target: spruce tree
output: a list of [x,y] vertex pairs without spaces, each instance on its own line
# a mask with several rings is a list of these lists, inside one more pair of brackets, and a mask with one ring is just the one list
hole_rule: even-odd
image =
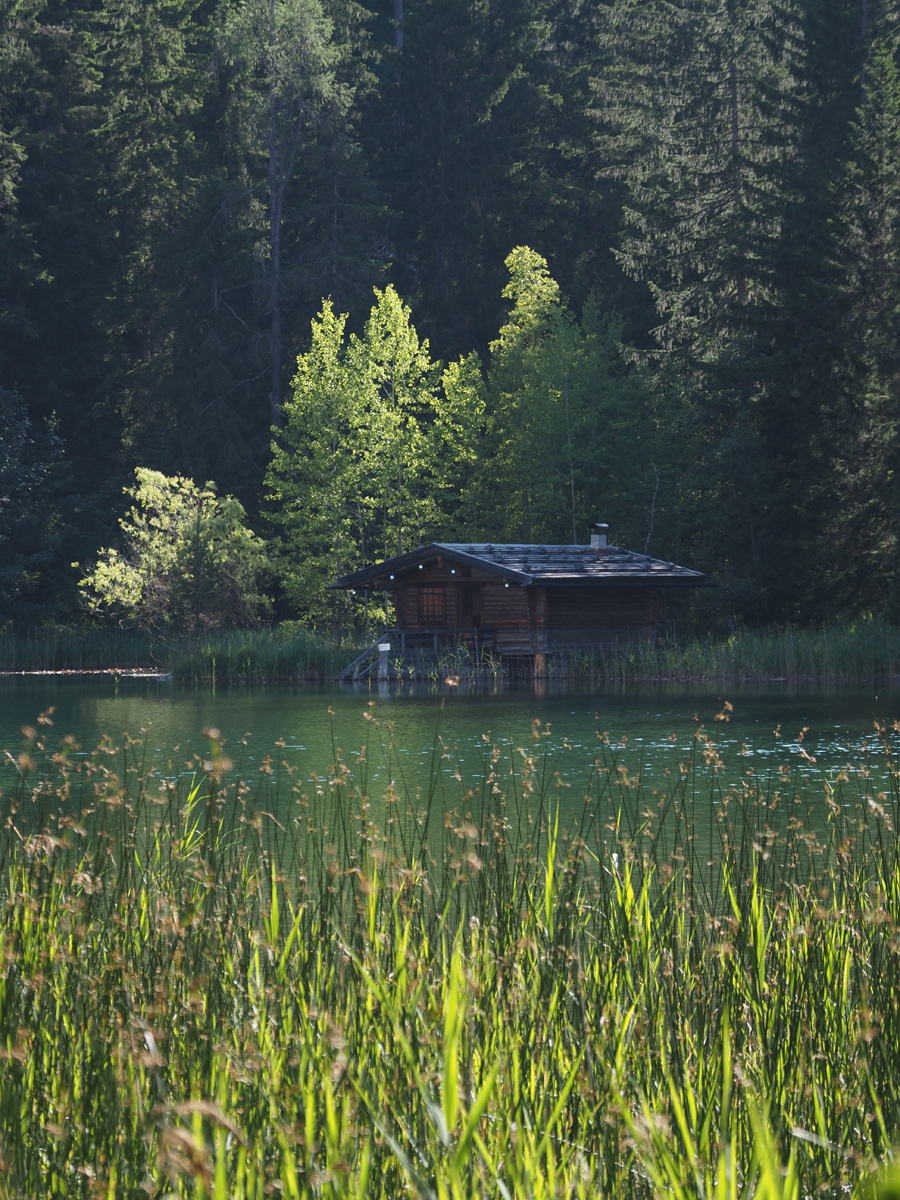
[[338,11],[345,19],[337,28],[320,0],[237,0],[224,6],[217,39],[226,74],[229,150],[232,166],[232,204],[243,211],[243,219],[252,235],[252,257],[259,270],[244,282],[254,290],[254,325],[262,331],[259,315],[264,318],[267,365],[268,423],[279,425],[285,396],[284,369],[296,331],[290,313],[299,307],[308,319],[311,303],[330,293],[338,303],[377,276],[375,240],[369,233],[376,204],[353,133],[350,114],[365,80],[349,42],[338,41],[339,34],[348,38],[352,15],[345,4]]
[[[18,206],[22,166],[26,155],[15,98],[30,75],[31,48],[29,35],[33,29],[37,4],[23,5],[11,0],[3,0],[0,4],[0,97],[0,334],[7,347],[9,338],[26,332],[28,327],[27,307],[22,293],[33,282],[36,275],[33,244],[30,232],[19,217]],[[0,350],[0,372],[8,354]]]
[[73,514],[62,444],[55,423],[35,426],[23,400],[17,394],[0,388],[0,621],[21,624],[59,616],[61,602],[72,599],[66,595],[66,577],[59,560]]
[[563,209],[554,181],[536,151],[558,101],[548,60],[548,27],[540,0],[403,0],[403,48],[386,52],[380,71],[380,104],[366,121],[366,135],[373,148],[373,166],[393,213],[394,281],[403,294],[416,298],[417,320],[440,354],[449,358],[473,349],[483,352],[503,317],[498,300],[505,276],[503,263],[512,246],[528,238],[534,241],[543,224]]
[[679,456],[674,420],[663,430],[658,399],[642,371],[625,362],[619,342],[620,322],[592,300],[579,323],[565,305],[544,259],[528,247],[517,247],[506,259],[511,278],[503,293],[514,305],[492,348],[488,373],[486,435],[473,487],[479,500],[477,537],[492,541],[533,542],[579,542],[593,522],[603,518],[612,524],[617,539],[636,548],[651,549],[652,533],[667,535],[666,520],[677,506],[675,462]]
[[658,312],[656,366],[665,374],[677,373],[696,406],[703,439],[701,460],[685,469],[684,492],[693,496],[694,550],[698,563],[718,577],[722,601],[733,611],[758,620],[775,617],[789,519],[778,486],[778,465],[770,453],[764,401],[771,387],[771,324],[780,304],[780,280],[776,269],[784,210],[781,180],[798,142],[786,52],[794,18],[790,10],[763,0],[741,5],[730,0],[690,0],[645,15],[632,56],[630,85],[637,95],[637,117],[623,124],[627,153],[626,170],[631,195],[619,259],[625,269],[649,284]]
[[196,18],[200,0],[107,0],[88,20],[87,44],[98,74],[91,130],[99,163],[97,182],[102,202],[104,231],[111,259],[107,292],[96,319],[104,338],[107,361],[105,400],[122,421],[125,456],[133,461],[168,462],[183,423],[172,355],[179,325],[189,323],[188,313],[171,311],[179,288],[170,255],[171,241],[189,218],[195,201],[201,156],[192,126],[209,85],[208,42]]
[[838,375],[842,392],[831,482],[839,500],[822,539],[839,608],[844,611],[876,611],[896,618],[900,613],[900,568],[898,562],[900,515],[900,76],[895,38],[883,38],[875,42],[865,73],[865,99],[858,111],[851,135],[852,157],[846,167],[836,239],[836,267],[840,283],[835,292],[842,314],[843,356]]
[[0,125],[13,133],[17,150],[14,177],[6,171],[6,206],[0,214],[0,384],[19,393],[37,427],[50,423],[65,442],[74,485],[91,493],[68,510],[78,510],[76,539],[92,540],[103,517],[103,493],[119,447],[119,422],[103,404],[110,357],[108,343],[97,321],[115,275],[114,232],[100,196],[100,159],[96,140],[91,135],[98,89],[97,67],[84,32],[87,18],[78,3],[60,0],[52,4],[34,3],[9,5],[2,18],[0,105]]

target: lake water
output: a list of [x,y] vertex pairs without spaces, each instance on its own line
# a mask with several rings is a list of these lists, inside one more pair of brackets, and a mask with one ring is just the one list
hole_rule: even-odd
[[[70,733],[86,755],[105,737],[121,749],[124,735],[141,738],[160,787],[179,776],[190,787],[211,752],[204,729],[217,728],[234,767],[226,782],[245,781],[244,815],[260,814],[259,835],[271,850],[295,828],[326,828],[331,842],[338,819],[327,780],[337,752],[350,773],[351,795],[368,797],[368,819],[416,844],[421,834],[435,863],[452,861],[460,829],[481,826],[486,814],[501,811],[512,843],[541,858],[547,819],[558,811],[562,830],[576,825],[601,859],[615,851],[614,822],[622,832],[667,858],[688,835],[697,864],[716,859],[723,830],[731,825],[740,841],[789,847],[801,828],[824,845],[834,836],[829,811],[872,824],[871,798],[888,812],[896,802],[897,781],[889,779],[875,721],[885,724],[891,748],[900,750],[900,734],[891,725],[900,715],[900,693],[860,688],[836,693],[786,685],[663,685],[608,689],[505,688],[494,691],[420,685],[212,691],[155,679],[41,676],[0,678],[0,749],[15,757],[23,747],[22,725],[41,732],[50,750]],[[0,767],[0,793],[10,794],[17,778],[8,757]],[[101,760],[122,772],[122,754]],[[522,774],[533,757],[530,794]],[[38,717],[52,708],[52,726],[38,724]],[[834,785],[837,807],[829,810],[828,785]]]
[[98,677],[12,676],[0,678],[0,749],[16,754],[22,746],[22,725],[36,727],[38,714],[54,708],[48,745],[70,733],[88,751],[106,734],[119,743],[124,733],[146,738],[148,751],[173,773],[190,771],[209,750],[203,731],[213,726],[224,736],[226,752],[251,776],[269,756],[286,761],[311,783],[333,763],[335,745],[352,768],[362,746],[367,746],[367,790],[374,797],[392,783],[412,794],[429,779],[436,745],[445,756],[439,765],[446,778],[478,779],[483,775],[485,750],[497,745],[503,763],[522,763],[520,750],[539,749],[544,771],[556,771],[576,804],[597,758],[598,736],[606,733],[629,777],[639,773],[647,789],[664,787],[690,752],[697,725],[703,726],[719,750],[718,778],[726,786],[760,773],[785,772],[816,787],[839,772],[881,771],[880,760],[871,758],[874,722],[900,719],[900,694],[871,688],[829,692],[789,685],[644,685],[615,690],[524,688],[493,691],[419,685],[374,687],[268,688],[226,691],[188,688],[168,680]]

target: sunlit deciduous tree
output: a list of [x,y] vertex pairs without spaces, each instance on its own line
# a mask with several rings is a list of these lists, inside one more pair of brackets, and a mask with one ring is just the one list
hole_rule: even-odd
[[166,477],[159,472],[138,468],[136,485],[125,492],[136,502],[121,521],[123,547],[102,549],[96,566],[79,585],[88,610],[155,633],[196,635],[205,629],[253,625],[268,611],[269,603],[262,590],[268,566],[264,543],[246,527],[244,508],[231,496],[218,497],[213,484],[200,487],[186,477]]
[[268,479],[275,521],[281,528],[285,586],[290,598],[302,616],[314,622],[338,617],[345,597],[331,598],[325,588],[332,579],[382,558],[407,551],[431,537],[445,537],[466,518],[462,510],[464,483],[475,456],[483,418],[482,382],[477,358],[462,359],[446,368],[431,359],[427,342],[420,341],[410,320],[410,312],[392,287],[375,292],[376,301],[361,337],[346,334],[346,319],[327,304],[313,325],[311,349],[299,358],[293,394],[285,409],[286,425],[276,436]]

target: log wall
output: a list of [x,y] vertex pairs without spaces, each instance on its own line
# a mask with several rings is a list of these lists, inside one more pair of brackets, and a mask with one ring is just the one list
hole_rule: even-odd
[[[398,627],[409,631],[442,629],[469,632],[474,624],[498,655],[512,657],[540,655],[567,647],[598,647],[650,639],[655,636],[659,613],[659,593],[657,588],[627,587],[531,587],[507,586],[490,573],[437,560],[410,571],[395,583],[395,599]],[[419,592],[420,587],[443,587],[445,591],[445,623],[423,618],[420,611]],[[463,589],[476,589],[474,602],[463,603]],[[464,607],[468,607],[469,615],[463,616]]]
[[657,588],[641,588],[631,587],[596,590],[584,588],[548,589],[548,639],[550,646],[611,645],[651,639],[655,636],[659,617],[659,593]]

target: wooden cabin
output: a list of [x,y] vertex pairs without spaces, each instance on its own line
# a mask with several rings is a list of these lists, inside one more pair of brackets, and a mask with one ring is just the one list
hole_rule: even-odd
[[648,640],[656,635],[662,590],[703,586],[705,578],[700,572],[608,544],[606,525],[597,525],[588,545],[433,543],[344,577],[331,586],[362,592],[392,592],[400,650],[444,646],[449,642],[466,642],[477,652],[485,649],[507,661],[531,660],[535,670],[541,672],[555,652],[606,647]]

